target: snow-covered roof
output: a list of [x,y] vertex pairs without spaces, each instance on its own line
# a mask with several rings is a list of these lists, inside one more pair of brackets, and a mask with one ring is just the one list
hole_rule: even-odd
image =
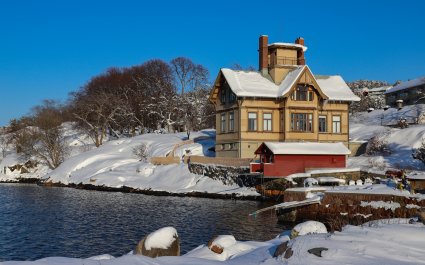
[[425,76],[423,77],[422,77],[405,82],[399,84],[386,91],[385,94],[391,93],[402,90],[418,86],[425,84]]
[[425,173],[414,173],[407,176],[408,179],[417,180],[424,180],[425,182]]
[[371,93],[384,92],[392,88],[392,86],[384,86],[380,87],[372,88],[368,89],[368,92]]
[[245,97],[256,97],[277,98],[277,85],[261,75],[261,73],[254,71],[241,71],[224,68],[221,71],[233,92],[238,96]]
[[299,48],[303,49],[304,52],[307,51],[307,47],[300,44],[290,43],[277,42],[275,43],[271,43],[267,46],[271,47],[274,46],[283,47],[287,47],[299,49]]
[[[275,98],[281,97],[286,95],[297,81],[302,73],[307,69],[309,70],[308,66],[305,65],[301,66],[297,66],[285,76],[280,85],[276,85],[272,80],[263,76],[259,71],[245,71],[222,68],[221,71],[233,92],[240,97],[252,97]],[[341,76],[320,76],[315,77],[320,89],[328,98],[328,100],[339,101],[356,101],[360,100],[345,83]]]
[[318,75],[314,77],[322,90],[329,98],[329,100],[340,101],[358,101],[361,99],[355,95],[348,86],[345,82],[342,77],[338,75],[332,76],[324,76]]
[[263,142],[274,154],[287,154],[310,155],[347,155],[351,153],[349,149],[342,143],[328,143],[306,142]]

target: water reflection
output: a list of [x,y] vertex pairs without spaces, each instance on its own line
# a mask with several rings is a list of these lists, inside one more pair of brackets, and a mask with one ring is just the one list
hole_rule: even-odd
[[0,260],[32,260],[50,256],[78,257],[83,258],[106,253],[116,256],[128,253],[144,235],[156,229],[166,226],[172,226],[176,228],[181,239],[182,253],[186,252],[202,244],[206,244],[211,237],[218,234],[232,234],[239,240],[267,240],[273,238],[285,228],[277,222],[273,212],[268,213],[252,218],[248,214],[266,205],[257,202],[221,200],[194,198],[166,197],[147,196],[138,194],[113,193],[62,188],[51,188],[20,184],[0,184]]

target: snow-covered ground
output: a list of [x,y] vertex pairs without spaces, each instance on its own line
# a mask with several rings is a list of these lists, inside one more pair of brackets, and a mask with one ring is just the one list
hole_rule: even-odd
[[[150,157],[164,157],[172,151],[175,145],[184,141],[187,137],[186,133],[164,134],[151,133],[129,138],[107,141],[102,146],[95,148],[88,137],[74,130],[70,124],[64,124],[66,140],[70,148],[70,157],[54,170],[49,170],[46,166],[40,165],[34,169],[30,169],[30,173],[22,174],[17,170],[0,175],[0,181],[14,180],[19,177],[40,178],[54,183],[71,184],[88,184],[119,188],[124,186],[144,190],[166,191],[176,193],[199,192],[218,193],[235,193],[243,195],[258,195],[254,189],[246,188],[241,188],[237,185],[225,185],[221,182],[207,177],[190,173],[186,164],[160,165],[156,166],[148,162],[140,162],[133,150],[142,144],[146,144]],[[212,155],[209,149],[215,145],[215,130],[205,130],[198,132],[191,132],[191,139],[198,138],[202,140],[178,147],[173,154],[181,158],[184,154],[199,155]],[[0,164],[2,169],[6,166],[12,166],[27,161],[12,151]]]
[[[353,226],[349,225],[343,228],[342,232],[310,234],[298,236],[290,240],[286,231],[274,239],[266,242],[247,241],[247,242],[228,240],[223,245],[224,251],[220,254],[213,253],[206,245],[202,245],[180,257],[159,257],[154,259],[142,256],[130,254],[115,258],[107,254],[85,259],[58,257],[45,258],[37,261],[12,261],[0,263],[6,265],[47,265],[60,264],[75,265],[79,264],[94,265],[102,264],[107,265],[172,265],[213,265],[223,264],[246,265],[262,264],[266,265],[289,264],[297,265],[312,264],[323,264],[330,265],[335,264],[368,265],[380,265],[425,264],[425,225],[418,223],[409,224],[409,219],[386,219],[367,223],[362,226]],[[286,241],[293,253],[288,259],[283,255],[273,257],[276,247]],[[322,257],[311,254],[307,251],[314,248],[326,248],[321,253]],[[227,240],[232,236],[226,236]]]
[[[194,191],[216,193],[226,193],[257,194],[251,189],[241,189],[237,186],[226,186],[219,182],[206,177],[191,174],[184,164],[177,165],[155,166],[149,163],[140,162],[132,150],[144,142],[148,146],[151,156],[165,156],[172,151],[173,147],[186,139],[186,133],[168,134],[146,134],[130,138],[107,141],[99,148],[95,148],[89,137],[73,129],[71,123],[64,123],[64,129],[67,142],[70,148],[69,158],[55,170],[51,171],[46,166],[40,165],[33,169],[27,174],[20,174],[19,169],[12,172],[8,171],[6,175],[0,173],[0,181],[14,180],[19,177],[36,178],[43,178],[53,182],[100,185],[111,187],[120,187],[125,186],[134,188],[183,193]],[[400,110],[392,108],[385,110],[375,110],[371,112],[357,113],[350,118],[350,138],[354,141],[366,141],[378,134],[384,134],[391,154],[386,156],[379,155],[371,156],[349,157],[348,162],[348,167],[354,169],[359,168],[363,170],[382,173],[389,168],[400,168],[424,171],[425,166],[422,162],[412,158],[412,150],[421,146],[425,131],[425,125],[411,125],[407,128],[403,129],[388,127],[387,124],[395,124],[399,118],[403,117],[412,121],[417,118],[424,109],[425,105],[406,106]],[[210,156],[214,155],[210,149],[215,143],[215,132],[211,130],[191,133],[191,139],[202,137],[203,140],[181,146],[175,150],[174,155],[180,157],[186,154]],[[27,161],[9,149],[8,155],[0,163],[0,169]]]
[[371,112],[366,112],[358,113],[350,118],[350,138],[354,141],[366,141],[376,135],[383,135],[391,152],[391,155],[381,156],[370,156],[350,157],[348,160],[348,167],[359,167],[365,170],[384,172],[386,168],[402,168],[410,170],[425,170],[425,165],[420,161],[412,158],[412,150],[421,146],[422,142],[425,138],[425,124],[412,125],[404,129],[395,128],[384,126],[388,124],[392,125],[397,123],[398,119],[402,117],[407,119],[413,122],[420,114],[424,112],[425,108],[424,104],[412,106],[406,106],[400,110],[393,108],[386,110],[375,110]]

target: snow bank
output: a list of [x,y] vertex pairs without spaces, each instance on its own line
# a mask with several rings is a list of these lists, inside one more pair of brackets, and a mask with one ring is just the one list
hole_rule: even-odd
[[151,250],[153,248],[168,249],[178,236],[177,231],[175,228],[171,227],[165,227],[155,231],[148,235],[144,243],[145,247],[147,250]]

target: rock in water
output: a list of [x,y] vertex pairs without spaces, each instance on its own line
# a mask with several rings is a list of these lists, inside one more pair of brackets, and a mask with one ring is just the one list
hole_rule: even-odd
[[327,233],[327,230],[324,224],[320,222],[314,221],[308,221],[299,224],[294,227],[291,232],[291,238],[294,238],[298,236],[309,234],[323,233]]
[[180,256],[180,241],[176,229],[172,227],[164,227],[146,236],[139,242],[134,251],[134,254],[138,255],[142,255],[154,258],[161,256]]

